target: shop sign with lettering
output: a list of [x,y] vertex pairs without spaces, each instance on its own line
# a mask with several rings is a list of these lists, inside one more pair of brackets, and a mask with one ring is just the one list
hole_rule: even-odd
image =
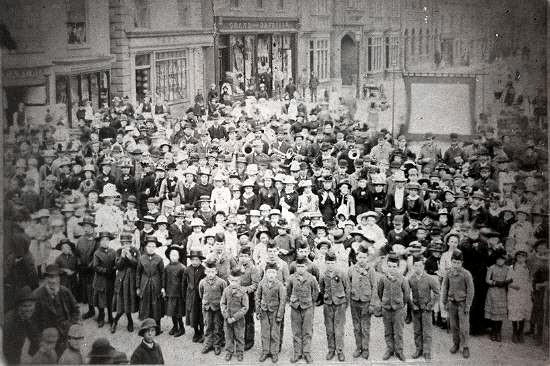
[[284,30],[288,31],[297,30],[299,27],[298,19],[254,19],[232,18],[220,18],[218,25],[219,30],[228,32],[233,31],[279,31]]

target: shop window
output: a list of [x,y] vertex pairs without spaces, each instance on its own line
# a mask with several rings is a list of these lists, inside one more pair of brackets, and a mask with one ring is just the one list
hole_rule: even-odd
[[82,45],[86,43],[86,0],[67,0],[67,30],[68,44],[73,45]]
[[150,17],[149,0],[135,0],[135,9],[134,26],[138,28],[150,28]]
[[36,85],[30,85],[11,87],[6,87],[6,95],[16,100],[15,106],[16,105],[21,102],[28,106],[44,106],[49,105],[48,89],[46,83]]
[[188,79],[186,51],[182,50],[180,51],[160,52],[156,54],[155,64],[156,82],[155,88],[157,96],[160,100],[173,101],[187,98],[188,94]]
[[136,91],[136,100],[139,102],[143,101],[144,97],[149,95],[150,86],[151,70],[151,66],[150,62],[151,56],[150,54],[141,54],[135,56],[135,69]]
[[314,72],[314,73],[318,78],[321,81],[329,79],[330,75],[329,43],[328,39],[318,39],[316,40],[311,40],[309,43],[309,66],[310,72]]
[[367,42],[368,48],[367,47],[368,59],[368,72],[377,72],[381,70],[383,66],[382,62],[383,52],[383,42],[382,37],[369,37]]

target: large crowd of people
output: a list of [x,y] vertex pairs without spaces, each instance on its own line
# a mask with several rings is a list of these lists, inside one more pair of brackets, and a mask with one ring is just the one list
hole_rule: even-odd
[[[134,105],[126,98],[116,98],[108,108],[92,112],[85,102],[78,111],[74,130],[50,118],[40,126],[26,124],[23,106],[16,114],[5,143],[4,258],[4,297],[5,301],[4,356],[8,364],[25,363],[164,363],[161,345],[153,339],[163,331],[184,342],[202,343],[202,352],[242,362],[244,352],[258,352],[259,361],[278,360],[283,335],[292,337],[292,361],[312,362],[311,345],[314,307],[322,306],[327,337],[327,359],[369,358],[370,317],[383,317],[386,352],[376,358],[430,358],[433,327],[448,328],[450,351],[470,358],[469,336],[488,335],[492,341],[522,343],[528,333],[541,345],[548,333],[548,207],[546,134],[531,135],[527,126],[541,126],[543,98],[537,99],[537,115],[516,115],[524,134],[504,135],[502,126],[479,129],[470,142],[450,131],[448,148],[428,132],[418,148],[409,146],[406,136],[394,136],[387,130],[377,131],[353,119],[345,107],[331,108],[326,100],[305,102],[294,88],[286,88],[286,99],[276,103],[251,90],[242,96],[219,94],[215,85],[204,95],[198,95],[185,115],[172,115],[163,103]],[[94,339],[90,354],[80,354],[86,330],[81,321],[93,318],[106,333],[134,332],[134,320],[139,319],[137,349],[128,355],[114,349],[106,338]],[[404,323],[412,323],[416,353],[405,356],[403,352]],[[345,339],[345,318],[352,315],[355,339]],[[513,322],[512,339],[503,339],[501,329],[504,321]],[[356,342],[354,355],[344,355],[343,342]],[[126,329],[117,327],[122,316],[127,318]],[[255,320],[260,322],[260,337],[256,336]],[[290,312],[290,324],[285,324],[285,312]],[[507,120],[515,116],[509,108]]]

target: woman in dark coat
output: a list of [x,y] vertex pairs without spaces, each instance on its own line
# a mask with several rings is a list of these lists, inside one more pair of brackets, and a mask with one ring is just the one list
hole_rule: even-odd
[[166,266],[164,271],[162,289],[165,297],[166,309],[166,315],[172,317],[173,327],[168,334],[179,337],[185,334],[185,329],[183,323],[183,317],[185,314],[185,300],[183,292],[183,276],[185,271],[185,267],[181,261],[183,259],[184,249],[176,245],[172,245],[166,250],[165,255],[171,262]]
[[114,290],[115,274],[115,261],[116,253],[113,249],[109,248],[109,242],[113,239],[113,235],[108,232],[100,232],[99,237],[100,248],[95,251],[93,258],[93,265],[94,275],[92,287],[93,287],[93,305],[97,306],[99,311],[98,320],[98,327],[104,327],[105,308],[107,308],[108,321],[111,325],[113,321],[111,308]]
[[75,245],[70,240],[66,239],[62,239],[56,247],[56,249],[63,252],[56,258],[55,262],[61,270],[60,283],[61,285],[66,287],[74,294],[76,294],[78,290],[77,281],[76,271],[77,271],[78,260],[75,254]]
[[127,329],[129,332],[133,332],[133,323],[132,314],[138,310],[138,304],[136,292],[136,271],[139,255],[139,250],[131,246],[132,240],[132,234],[123,233],[120,238],[122,248],[118,249],[116,253],[115,265],[117,270],[114,292],[113,307],[117,314],[111,326],[111,333],[115,333],[118,321],[125,313],[128,320]]
[[186,314],[186,324],[194,328],[195,333],[193,337],[193,342],[199,342],[203,339],[204,329],[204,325],[202,313],[202,305],[199,293],[199,281],[205,277],[205,269],[201,262],[204,258],[201,251],[197,251],[191,250],[189,257],[191,264],[185,270],[183,278],[183,289],[185,294]]
[[140,298],[139,315],[139,319],[154,318],[157,324],[156,331],[157,335],[161,333],[161,329],[160,321],[163,315],[163,302],[161,294],[162,279],[164,271],[164,266],[163,259],[158,255],[154,253],[155,249],[162,244],[153,236],[149,236],[145,238],[145,254],[142,255],[138,263],[136,280],[137,286],[137,294]]

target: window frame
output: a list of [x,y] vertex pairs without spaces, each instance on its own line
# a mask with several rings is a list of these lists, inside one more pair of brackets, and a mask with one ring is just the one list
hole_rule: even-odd
[[[75,4],[74,0],[65,0],[66,8],[66,41],[69,48],[73,49],[84,48],[88,47],[89,38],[88,31],[88,0],[78,0],[83,3],[83,7],[84,15],[83,13],[84,20],[75,22],[70,20],[71,14],[71,4]],[[70,43],[70,30],[71,24],[73,27],[79,24],[83,24],[84,28],[83,32],[84,38],[84,42],[74,43]]]
[[[189,49],[185,48],[183,49],[154,51],[154,58],[151,62],[151,68],[154,69],[154,75],[150,78],[155,81],[154,89],[150,88],[150,92],[155,94],[155,98],[160,96],[163,102],[166,99],[168,103],[178,103],[184,101],[189,100],[190,96],[189,83],[190,82],[189,77],[190,73],[189,66]],[[170,96],[171,92],[175,96],[178,91],[173,84],[171,87],[169,78],[171,74],[169,70],[177,69],[176,74],[180,74],[181,66],[177,61],[183,61],[183,76],[180,76],[179,83],[185,82],[183,89],[184,94],[171,100]],[[169,74],[164,77],[163,90],[163,94],[159,93],[161,75],[160,70],[162,68]],[[173,54],[169,57],[163,57],[163,55],[168,55]]]

